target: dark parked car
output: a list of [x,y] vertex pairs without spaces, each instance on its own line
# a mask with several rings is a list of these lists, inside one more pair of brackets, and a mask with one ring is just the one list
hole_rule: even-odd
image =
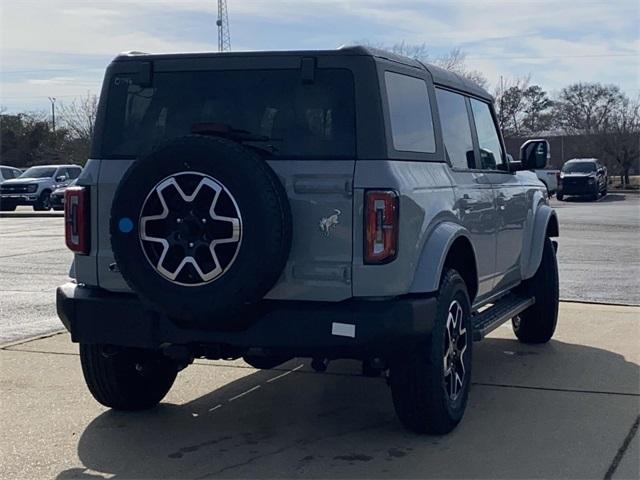
[[56,211],[60,211],[64,210],[64,193],[68,187],[75,186],[77,178],[76,180],[71,181],[68,185],[64,185],[58,188],[51,193],[50,198],[51,207]]
[[557,199],[562,201],[565,195],[578,196],[587,196],[593,200],[597,200],[601,194],[603,197],[607,192],[608,177],[607,170],[597,159],[592,158],[590,159],[573,159],[566,162],[562,168],[560,175],[560,180],[558,188]]

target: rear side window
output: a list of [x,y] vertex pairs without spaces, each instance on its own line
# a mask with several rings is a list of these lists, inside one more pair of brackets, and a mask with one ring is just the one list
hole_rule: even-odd
[[385,72],[385,80],[394,149],[398,151],[410,152],[435,153],[435,139],[431,109],[426,82],[421,79],[391,72]]
[[460,169],[475,169],[474,152],[473,143],[468,113],[464,96],[450,91],[440,89],[436,89],[436,96],[440,118],[444,143],[448,159],[453,168]]
[[504,169],[506,168],[505,158],[495,123],[490,108],[489,104],[474,99],[470,99],[477,133],[480,152],[481,168],[489,170]]
[[155,72],[151,86],[145,89],[134,83],[135,75],[117,75],[111,78],[106,110],[107,117],[101,146],[103,157],[136,157],[147,154],[157,145],[170,139],[194,133],[213,134],[233,139],[274,157],[285,158],[355,158],[355,144],[354,82],[351,71],[344,69],[316,69],[314,82],[302,83],[300,70],[262,70],[175,72]]

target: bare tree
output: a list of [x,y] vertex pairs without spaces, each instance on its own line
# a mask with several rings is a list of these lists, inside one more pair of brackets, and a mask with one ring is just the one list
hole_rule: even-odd
[[568,134],[596,134],[607,131],[613,113],[617,106],[621,105],[625,96],[616,85],[605,85],[598,83],[575,83],[562,89],[555,103],[554,114],[560,127]]
[[378,43],[378,44],[365,41],[357,42],[371,47],[389,51],[393,53],[418,60],[426,63],[430,63],[455,73],[474,82],[484,88],[489,84],[486,78],[480,71],[469,69],[466,64],[466,54],[458,48],[454,48],[447,54],[435,57],[432,57],[426,44],[410,44],[403,41],[390,46]]
[[88,92],[86,96],[74,99],[70,104],[60,106],[60,116],[71,137],[82,141],[88,143],[90,142],[93,135],[98,103],[98,97]]
[[520,132],[519,126],[521,117],[524,111],[524,91],[529,87],[530,77],[523,77],[509,78],[501,82],[494,90],[496,112],[500,126],[505,136],[518,136]]
[[437,57],[433,60],[434,64],[440,67],[453,72],[465,78],[474,82],[485,89],[489,83],[481,71],[469,69],[466,64],[466,54],[458,48],[454,48],[448,54]]
[[628,184],[630,171],[633,167],[638,168],[640,160],[640,97],[632,100],[625,96],[620,103],[616,104],[609,116],[606,131],[599,135],[599,141],[609,165],[613,164],[620,175],[623,185]]

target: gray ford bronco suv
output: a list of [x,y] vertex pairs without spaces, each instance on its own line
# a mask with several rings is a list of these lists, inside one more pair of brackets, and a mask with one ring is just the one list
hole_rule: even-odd
[[548,205],[545,187],[529,169],[544,168],[550,149],[545,140],[530,140],[522,146],[519,162],[508,161],[489,93],[474,84],[442,69],[362,46],[335,50],[212,54],[121,54],[108,66],[102,90],[91,155],[75,187],[67,188],[65,203],[66,243],[75,253],[71,282],[57,289],[57,313],[79,347],[87,386],[98,402],[115,409],[133,410],[152,407],[166,395],[178,373],[196,358],[243,359],[256,368],[271,368],[295,357],[310,357],[312,367],[321,372],[333,358],[362,360],[364,374],[386,376],[400,421],[412,431],[440,434],[451,431],[463,417],[471,383],[473,342],[510,319],[516,336],[523,342],[547,342],[554,333],[558,310],[558,275],[554,237],[559,236],[556,214]]

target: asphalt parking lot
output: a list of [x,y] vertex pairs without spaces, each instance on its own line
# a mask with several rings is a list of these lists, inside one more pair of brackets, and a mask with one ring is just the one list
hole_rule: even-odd
[[[396,419],[384,380],[356,376],[360,366],[350,362],[334,362],[325,375],[312,372],[307,361],[294,360],[274,370],[258,371],[241,362],[200,361],[183,371],[162,405],[148,412],[125,414],[107,410],[91,399],[82,379],[76,347],[64,333],[20,342],[15,340],[60,329],[54,306],[54,287],[65,280],[72,255],[64,247],[61,218],[0,218],[0,343],[15,341],[0,348],[0,423],[0,478],[233,478],[244,477],[315,478],[639,478],[640,448],[637,428],[640,410],[640,307],[562,303],[557,335],[547,346],[526,346],[515,341],[509,325],[502,326],[474,348],[474,384],[466,417],[458,429],[447,437],[422,437],[405,432]],[[640,305],[640,196],[615,194],[594,203],[553,201],[561,222],[560,252],[561,295],[563,299]]]
[[640,195],[612,193],[596,202],[592,202],[570,197],[562,202],[552,199],[551,204],[556,210],[560,220],[559,257],[561,298],[575,300],[640,305]]

